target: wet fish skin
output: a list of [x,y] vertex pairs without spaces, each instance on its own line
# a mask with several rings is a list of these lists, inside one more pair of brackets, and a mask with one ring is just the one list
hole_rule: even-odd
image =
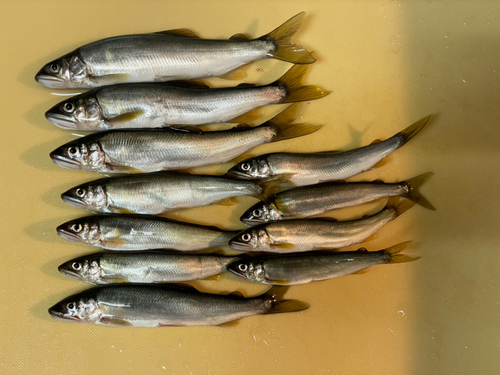
[[129,283],[158,283],[188,281],[202,279],[224,272],[228,264],[235,261],[239,257],[234,257],[205,254],[186,254],[152,251],[142,251],[140,252],[101,252],[76,258],[62,264],[58,269],[63,275],[94,284]]
[[191,129],[195,125],[225,122],[236,122],[245,121],[244,114],[258,107],[274,104],[298,102],[317,99],[328,95],[329,91],[314,85],[304,86],[301,81],[309,67],[295,65],[277,81],[263,86],[257,86],[245,84],[234,87],[210,88],[204,84],[190,81],[165,84],[146,83],[138,84],[124,84],[108,86],[92,90],[63,101],[46,112],[45,116],[49,121],[63,129],[94,131],[103,131],[113,129],[136,129],[169,127]]
[[57,228],[58,235],[64,239],[73,242],[80,242],[110,250],[132,251],[139,250],[172,249],[183,251],[191,251],[223,246],[227,245],[229,240],[238,232],[221,230],[215,227],[210,227],[175,221],[160,217],[144,215],[95,215],[68,221]]
[[275,153],[263,155],[245,160],[237,164],[228,171],[229,175],[243,179],[260,179],[274,185],[302,186],[316,184],[325,182],[343,180],[369,170],[380,162],[388,155],[404,145],[423,129],[428,123],[430,115],[416,122],[390,138],[364,147],[344,152],[294,153]]
[[91,88],[118,83],[147,82],[159,82],[222,75],[250,62],[261,59],[274,58],[300,64],[310,64],[316,60],[302,47],[294,44],[291,39],[301,26],[305,13],[302,12],[293,17],[272,32],[260,38],[249,40],[243,38],[240,34],[228,40],[219,40],[201,39],[192,31],[185,29],[171,30],[148,34],[128,35],[108,38],[87,44],[45,65],[34,78],[42,85],[53,88]]
[[397,204],[391,202],[382,210],[374,215],[355,220],[338,222],[327,219],[290,220],[273,222],[268,224],[262,224],[243,231],[228,242],[232,250],[243,251],[256,251],[282,253],[302,252],[312,250],[335,249],[346,247],[362,242],[414,205],[413,201],[403,201]]
[[106,173],[144,173],[171,170],[182,170],[206,165],[222,163],[232,159],[257,146],[263,144],[306,135],[319,130],[321,126],[302,124],[292,124],[286,110],[274,118],[257,127],[249,128],[235,128],[223,131],[201,132],[188,132],[170,129],[128,130],[112,130],[93,134],[69,142],[50,153],[51,160],[60,167]]
[[380,251],[369,252],[364,248],[347,252],[310,252],[302,254],[292,254],[281,256],[261,256],[239,259],[228,265],[228,271],[238,277],[255,282],[272,285],[297,285],[320,281],[351,274],[364,270],[369,267],[380,264],[410,262],[418,259],[421,257],[412,257],[399,253],[412,241],[408,241]]
[[197,175],[185,173],[161,173],[144,174],[106,178],[92,181],[72,188],[61,195],[63,201],[74,207],[88,209],[96,212],[113,213],[160,214],[169,211],[191,207],[204,206],[233,197],[242,196],[261,196],[262,188],[253,182],[208,175]]
[[253,206],[242,215],[240,220],[247,225],[283,220],[296,219],[320,214],[331,210],[354,206],[380,199],[394,197],[401,197],[409,199],[429,209],[434,209],[431,203],[420,193],[419,188],[434,174],[430,172],[421,175],[409,180],[396,183],[370,182],[336,183],[328,183],[289,190],[275,195],[266,202],[260,202]]
[[49,308],[49,314],[56,319],[81,323],[123,327],[161,327],[174,326],[219,325],[237,320],[247,316],[262,314],[270,314],[303,310],[309,307],[307,303],[295,300],[283,300],[283,296],[288,288],[278,287],[273,288],[263,295],[251,298],[245,298],[233,295],[222,295],[203,293],[188,285],[174,285],[170,284],[160,285],[121,284],[94,287],[81,293],[73,295]]

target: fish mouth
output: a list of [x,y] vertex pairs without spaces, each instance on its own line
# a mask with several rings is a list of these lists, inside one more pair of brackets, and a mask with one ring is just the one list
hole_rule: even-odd
[[55,309],[54,307],[50,307],[48,311],[50,315],[54,318],[61,320],[68,321],[78,321],[79,319],[75,317],[66,315],[63,313],[56,310]]
[[77,273],[63,267],[65,265],[62,265],[58,267],[59,272],[63,275],[71,278],[79,280],[81,279]]
[[73,242],[84,242],[79,236],[75,234],[64,229],[65,228],[58,227],[57,230],[57,234],[62,238],[68,241]]
[[244,243],[237,241],[232,240],[228,242],[231,249],[239,251],[252,251],[253,249],[252,245],[245,243]]
[[228,177],[232,177],[240,179],[249,180],[250,180],[253,178],[247,175],[247,174],[236,169],[230,169],[226,174],[225,176]]
[[78,162],[58,154],[54,152],[50,153],[50,156],[53,162],[58,165],[64,168],[71,169],[81,169],[81,167],[79,163]]
[[39,83],[46,87],[53,88],[67,88],[65,80],[61,79],[61,78],[45,74],[39,73],[35,76],[35,80]]
[[252,219],[244,218],[240,218],[240,221],[244,224],[250,227],[252,227],[261,224],[267,223],[267,221]]
[[75,120],[71,117],[63,115],[58,113],[46,112],[45,115],[46,119],[53,124],[59,127],[60,128],[68,130],[77,130],[77,125]]
[[68,193],[65,193],[61,194],[62,201],[69,205],[76,208],[86,208],[86,205],[78,199],[68,195],[65,195]]

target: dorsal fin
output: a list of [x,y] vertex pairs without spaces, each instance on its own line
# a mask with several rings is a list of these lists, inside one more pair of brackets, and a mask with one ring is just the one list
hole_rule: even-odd
[[242,83],[240,84],[239,84],[235,87],[242,88],[250,88],[257,87],[257,85],[256,84],[248,83]]
[[382,140],[380,139],[376,139],[369,144],[377,144],[382,142]]
[[201,38],[198,34],[193,31],[186,28],[179,28],[181,29],[177,29],[167,30],[154,33],[157,34],[164,34],[176,36],[191,38]]
[[209,89],[210,87],[204,81],[198,80],[179,80],[175,81],[169,81],[164,84],[168,85],[185,88],[200,89]]
[[242,33],[239,33],[235,34],[228,39],[232,40],[236,40],[236,41],[240,40],[241,41],[248,40],[252,39],[247,35]]
[[168,128],[173,130],[183,132],[197,134],[203,134],[204,132],[199,128],[193,125],[172,125],[174,126],[169,126]]

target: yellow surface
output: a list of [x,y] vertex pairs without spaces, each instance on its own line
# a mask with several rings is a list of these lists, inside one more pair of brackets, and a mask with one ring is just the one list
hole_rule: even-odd
[[[500,129],[498,37],[500,33],[500,3],[472,1],[399,2],[395,1],[98,1],[5,1],[0,2],[2,58],[0,64],[2,130],[0,140],[1,200],[0,237],[2,241],[0,268],[0,373],[5,374],[361,374],[499,374],[499,294],[499,151]],[[347,149],[389,136],[432,112],[437,114],[427,130],[390,157],[390,163],[359,178],[407,179],[429,170],[437,173],[422,190],[437,208],[435,213],[416,206],[381,231],[366,247],[375,250],[412,238],[416,242],[409,252],[423,257],[418,262],[374,267],[368,273],[292,288],[287,295],[310,302],[313,307],[301,313],[244,318],[238,326],[152,329],[121,329],[65,323],[51,319],[46,309],[65,296],[89,286],[58,274],[57,265],[72,257],[94,251],[92,247],[65,242],[55,234],[56,225],[87,213],[63,204],[58,195],[75,184],[98,177],[94,174],[61,169],[49,161],[48,152],[74,136],[48,123],[42,114],[62,98],[33,81],[41,65],[89,41],[116,35],[188,27],[207,37],[228,37],[239,31],[260,37],[303,9],[309,13],[295,40],[314,52],[318,59],[305,80],[333,91],[327,98],[304,105],[303,121],[325,125],[324,129],[311,136],[257,148],[253,152]],[[183,212],[179,217],[229,228],[239,228],[237,218],[256,200],[240,197],[238,206],[201,208]],[[290,66],[284,62],[267,61],[250,66],[248,80],[268,83],[282,74]],[[225,277],[221,280],[196,283],[207,290],[237,289],[256,294],[263,289]],[[204,170],[223,173],[224,166]],[[229,85],[236,82],[215,80]]]

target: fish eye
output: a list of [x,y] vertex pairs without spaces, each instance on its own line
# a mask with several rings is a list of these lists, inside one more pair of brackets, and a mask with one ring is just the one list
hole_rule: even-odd
[[260,209],[256,209],[252,212],[254,216],[259,217],[262,215],[262,210]]
[[70,113],[71,113],[75,110],[75,106],[73,103],[69,102],[68,102],[63,105],[63,107],[64,111]]
[[67,309],[71,311],[73,311],[77,308],[76,307],[75,303],[71,302],[67,304]]
[[77,233],[81,231],[83,228],[82,224],[73,224],[71,227],[72,230]]
[[248,233],[244,233],[241,237],[242,240],[246,242],[250,241],[251,237],[252,236]]
[[246,264],[240,264],[239,263],[238,268],[241,272],[246,272],[248,268],[248,265]]
[[75,262],[72,264],[72,268],[77,271],[81,269],[82,265],[80,262]]
[[52,63],[49,68],[51,72],[56,73],[58,73],[60,69],[59,65],[56,63]]
[[86,192],[84,189],[80,188],[78,188],[75,193],[77,193],[75,194],[79,197],[84,197]]
[[75,156],[77,153],[78,149],[75,147],[70,147],[68,151],[69,155],[71,156]]
[[250,165],[249,163],[245,163],[241,164],[241,170],[245,171],[249,171],[251,166]]

